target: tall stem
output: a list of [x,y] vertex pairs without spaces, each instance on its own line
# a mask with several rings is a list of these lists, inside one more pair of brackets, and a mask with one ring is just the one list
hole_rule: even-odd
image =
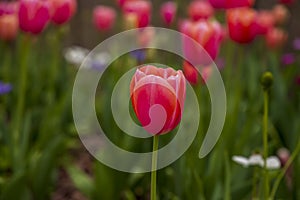
[[28,35],[25,35],[22,39],[22,44],[21,48],[22,48],[21,54],[20,73],[18,85],[16,110],[14,116],[13,127],[13,140],[15,148],[14,149],[14,166],[15,170],[19,169],[20,167],[19,162],[21,162],[19,158],[19,154],[18,152],[20,135],[22,118],[24,114],[25,100],[26,92],[27,88],[28,70],[28,57],[29,51],[30,39]]
[[268,200],[267,199],[269,198],[269,180],[267,167],[267,163],[266,163],[268,155],[268,111],[269,97],[268,90],[265,90],[264,93],[264,106],[263,125],[263,148],[264,166],[264,199]]
[[159,140],[159,136],[157,135],[156,134],[153,138],[153,146],[152,159],[152,163],[151,180],[151,200],[156,200],[156,183],[157,175],[156,171],[157,167],[157,153]]

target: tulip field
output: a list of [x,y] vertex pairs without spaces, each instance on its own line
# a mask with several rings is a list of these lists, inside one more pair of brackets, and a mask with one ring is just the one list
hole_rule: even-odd
[[0,200],[227,200],[251,199],[256,200],[300,200],[300,35],[299,20],[300,2],[296,0],[191,0],[186,1],[116,0],[112,1],[62,0],[1,0],[0,5]]

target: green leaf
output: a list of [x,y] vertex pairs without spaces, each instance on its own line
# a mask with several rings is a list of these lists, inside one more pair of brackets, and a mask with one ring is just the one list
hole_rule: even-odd
[[94,189],[93,181],[92,178],[77,167],[75,166],[68,166],[67,169],[69,175],[76,188],[78,189],[85,195],[90,199],[91,197],[92,192]]

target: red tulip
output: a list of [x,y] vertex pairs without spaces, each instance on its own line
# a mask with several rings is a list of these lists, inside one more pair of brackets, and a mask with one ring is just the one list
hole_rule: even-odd
[[[183,37],[183,51],[188,61],[196,65],[207,65],[211,63],[217,56],[219,51],[222,40],[223,34],[223,30],[220,24],[216,21],[200,20],[196,22],[187,21],[183,22],[180,28],[180,31],[196,41],[198,44],[192,41],[188,37]],[[198,45],[201,45],[202,48],[199,48]]]
[[51,15],[52,13],[51,19],[53,23],[60,25],[65,23],[69,21],[76,11],[77,4],[76,0],[50,0],[51,10]]
[[196,68],[188,62],[186,61],[184,61],[183,66],[183,71],[186,78],[192,85],[196,85],[198,82],[198,72]]
[[19,14],[18,12],[19,18],[19,23],[20,27],[24,32],[28,32],[34,34],[38,34],[42,32],[46,26],[49,21],[50,17],[50,10],[49,4],[47,1],[37,0],[21,0],[20,3]]
[[113,26],[115,22],[116,17],[116,13],[114,9],[110,7],[104,6],[98,6],[94,8],[93,17],[93,21],[95,26],[99,31],[103,31],[110,30]]
[[129,1],[124,4],[123,9],[125,20],[128,20],[128,18],[134,27],[138,27],[139,28],[148,26],[150,22],[151,14],[151,4],[149,1],[143,0],[138,0],[134,1]]
[[260,34],[265,34],[271,29],[272,29],[275,23],[275,19],[273,13],[270,11],[260,11],[257,15],[257,33]]
[[18,8],[18,4],[16,3],[11,3],[3,2],[5,3],[0,3],[0,38],[3,40],[9,41],[15,39],[15,38],[17,35],[19,27],[18,21],[18,17],[16,13]]
[[279,0],[279,3],[286,4],[290,4],[294,3],[294,0]]
[[160,10],[160,14],[162,19],[164,23],[168,26],[173,23],[176,13],[177,9],[177,5],[173,2],[169,1],[171,2],[167,2],[162,5]]
[[240,7],[250,7],[254,4],[254,0],[209,0],[209,1],[214,8],[223,9],[235,8]]
[[254,9],[248,8],[235,8],[237,9],[232,9],[227,11],[227,22],[229,33],[230,38],[234,41],[240,43],[249,43],[254,40],[258,33],[256,19],[257,21],[257,14]]
[[131,82],[130,89],[132,106],[137,117],[143,127],[150,133],[154,135],[160,135],[171,131],[179,124],[183,111],[185,98],[186,86],[185,78],[181,70],[177,71],[171,68],[162,69],[149,65],[139,68],[136,72]]
[[286,41],[287,39],[287,33],[285,32],[281,29],[277,28],[274,28],[269,31],[268,32],[265,37],[267,46],[272,49],[281,47]]
[[289,12],[286,7],[280,4],[276,4],[278,5],[274,6],[272,10],[275,21],[275,23],[281,25],[279,24],[283,24],[286,20],[287,22],[287,20],[289,16]]
[[195,21],[199,20],[200,19],[207,19],[214,15],[214,10],[210,3],[209,3],[206,1],[196,0],[192,2],[191,3],[188,8],[188,12],[189,18]]

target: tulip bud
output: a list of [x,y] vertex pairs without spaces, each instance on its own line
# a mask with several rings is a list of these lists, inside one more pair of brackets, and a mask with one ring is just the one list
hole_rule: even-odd
[[130,93],[132,105],[135,113],[142,126],[150,133],[154,135],[158,135],[170,132],[172,130],[179,124],[183,111],[186,89],[186,83],[182,71],[176,71],[171,68],[161,69],[154,66],[148,65],[143,67],[138,68],[132,79],[130,87]]
[[194,0],[196,1],[191,2],[191,3],[188,8],[188,14],[190,19],[196,21],[200,19],[207,19],[214,15],[214,10],[212,6],[206,1]]
[[76,11],[77,4],[76,0],[50,0],[51,12],[51,20],[56,24],[60,25],[68,22],[69,21]]
[[160,14],[163,21],[167,26],[170,26],[172,23],[174,21],[177,9],[177,5],[173,2],[169,1],[170,2],[167,2],[163,4],[162,5],[160,10]]
[[50,10],[49,4],[47,1],[37,0],[21,0],[20,3],[19,13],[18,14],[19,18],[19,22],[20,30],[21,28],[24,32],[28,32],[34,34],[38,34],[42,32],[46,26],[49,21],[50,17]]
[[237,9],[228,10],[227,13],[227,21],[229,33],[230,38],[234,41],[240,43],[249,43],[253,41],[257,35],[257,29],[256,18],[257,14],[256,13],[253,9],[249,8],[235,8]]
[[275,28],[274,28],[267,32],[266,37],[265,36],[267,46],[271,49],[278,48],[280,47],[286,42],[287,38],[288,37],[286,32],[281,29]]
[[96,28],[100,31],[105,31],[110,30],[113,26],[115,22],[116,17],[116,13],[114,9],[106,6],[98,6],[94,8],[93,17],[93,21]]
[[137,0],[135,1],[129,1],[125,3],[123,7],[123,11],[125,18],[129,16],[130,16],[130,19],[135,20],[136,20],[136,27],[140,28],[148,26],[150,22],[151,14],[151,4],[149,1],[143,0]]
[[264,90],[269,90],[273,84],[273,76],[271,72],[265,72],[262,77],[261,79],[261,83],[263,87]]
[[254,0],[229,0],[231,1],[225,0],[209,0],[209,1],[214,8],[222,9],[226,9],[242,7],[250,7],[254,4]]

